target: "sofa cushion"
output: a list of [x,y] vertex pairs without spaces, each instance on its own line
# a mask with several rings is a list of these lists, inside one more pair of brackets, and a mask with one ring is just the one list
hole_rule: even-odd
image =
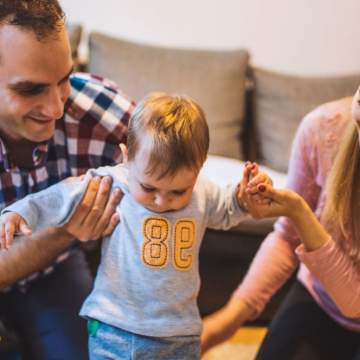
[[[206,177],[220,186],[225,186],[228,184],[235,184],[239,182],[242,177],[242,174],[245,162],[220,156],[209,155],[201,171],[201,175]],[[261,235],[265,235],[270,232],[276,219],[274,218],[256,220],[248,218],[232,229],[230,231],[246,234]],[[261,170],[267,173],[272,178],[274,185],[279,188],[284,188],[286,184],[286,174],[276,171],[265,166],[261,166]]]
[[245,78],[248,62],[248,52],[244,50],[216,51],[189,49],[178,49],[146,45],[123,40],[92,32],[89,39],[89,71],[107,77],[118,83],[121,88],[134,99],[138,100],[148,93],[155,91],[161,91],[173,93],[184,93],[196,99],[205,110],[210,128],[210,153],[236,158],[243,158],[242,149],[240,139],[243,127]]
[[253,102],[254,106],[254,116],[256,136],[259,143],[259,161],[277,170],[286,172],[292,143],[297,128],[304,115],[317,106],[323,103],[343,97],[351,95],[355,92],[360,82],[360,74],[351,76],[325,77],[302,77],[285,75],[260,69],[254,69],[254,79],[255,83],[254,98]]

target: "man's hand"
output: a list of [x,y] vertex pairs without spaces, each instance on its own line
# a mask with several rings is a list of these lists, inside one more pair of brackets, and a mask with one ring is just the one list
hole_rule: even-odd
[[21,235],[19,234],[27,235],[31,235],[31,229],[27,225],[26,220],[18,214],[14,212],[8,212],[0,217],[0,245],[1,249],[5,250],[9,249],[13,242],[14,235]]
[[111,234],[114,229],[119,222],[119,217],[116,212],[116,208],[120,201],[123,195],[119,187],[111,190],[112,182],[112,178],[108,176],[102,178],[97,177],[92,178],[82,199],[76,210],[68,223],[63,226],[63,229],[73,236],[81,241],[95,240],[107,235]]

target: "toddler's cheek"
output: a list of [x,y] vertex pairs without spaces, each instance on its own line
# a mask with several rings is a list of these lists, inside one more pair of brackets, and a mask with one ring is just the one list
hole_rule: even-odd
[[146,206],[152,203],[152,198],[153,198],[152,194],[145,193],[145,192],[135,186],[129,186],[129,190],[131,195],[135,200],[138,203],[142,205]]

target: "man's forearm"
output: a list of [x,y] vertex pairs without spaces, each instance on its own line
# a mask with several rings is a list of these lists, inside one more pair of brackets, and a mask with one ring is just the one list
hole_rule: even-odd
[[73,237],[63,230],[59,229],[51,228],[36,234],[36,235],[15,241],[9,251],[0,251],[0,289],[6,287],[51,264],[56,258],[59,255],[71,245],[74,240]]

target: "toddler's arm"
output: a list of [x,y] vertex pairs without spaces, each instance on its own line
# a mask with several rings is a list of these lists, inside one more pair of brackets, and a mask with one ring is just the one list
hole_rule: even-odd
[[[76,209],[84,194],[91,176],[86,176],[85,178],[79,177],[66,179],[44,190],[29,195],[5,208],[1,213],[2,228],[5,233],[5,240],[4,244],[11,244],[12,239],[17,230],[24,229],[23,222],[30,229],[35,232],[45,228],[62,225],[66,223]],[[8,241],[6,239],[8,234]]]
[[85,176],[77,177],[71,177],[51,186],[44,190],[29,195],[5,208],[1,213],[2,217],[8,213],[17,213],[22,217],[29,228],[35,232],[41,229],[57,226],[61,226],[67,223],[77,209],[92,177],[101,176],[112,176],[115,183],[120,186],[124,181],[125,175],[123,169],[118,166],[108,166],[95,169],[89,169]]
[[245,217],[248,212],[254,217],[254,212],[257,208],[253,206],[254,201],[259,202],[268,201],[259,196],[258,195],[257,185],[265,183],[265,184],[272,184],[271,180],[265,173],[260,173],[256,164],[247,161],[244,168],[243,177],[242,181],[238,184],[222,188],[215,184],[209,181],[205,183],[206,190],[208,222],[207,226],[214,229],[221,229],[226,230],[240,223]]

